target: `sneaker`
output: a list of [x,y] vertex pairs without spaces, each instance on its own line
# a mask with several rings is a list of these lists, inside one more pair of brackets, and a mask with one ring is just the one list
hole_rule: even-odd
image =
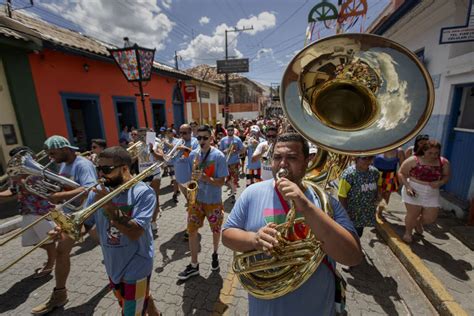
[[211,270],[214,271],[218,270],[220,268],[219,265],[218,255],[217,253],[213,253],[212,256]]
[[184,240],[189,240],[189,234],[186,230],[184,233]]
[[67,295],[67,291],[64,287],[64,289],[57,290],[55,289],[52,294],[50,298],[45,302],[39,305],[32,309],[31,313],[34,315],[43,315],[50,312],[55,308],[64,306],[68,301]]
[[178,203],[177,193],[173,194],[173,197],[172,198],[175,203]]
[[195,267],[192,266],[192,264],[190,264],[186,266],[186,269],[182,272],[178,274],[178,279],[181,280],[186,280],[193,276],[195,276],[199,275],[199,264]]
[[157,232],[158,230],[158,226],[156,222],[152,222],[151,224],[152,232]]

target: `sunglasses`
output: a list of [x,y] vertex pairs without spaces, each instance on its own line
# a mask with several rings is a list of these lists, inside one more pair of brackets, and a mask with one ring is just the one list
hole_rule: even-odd
[[104,174],[110,174],[116,168],[123,166],[124,165],[120,165],[116,166],[96,166],[96,169],[98,173],[101,172]]
[[181,132],[180,130],[179,134],[182,135],[186,135],[189,133],[185,131],[186,132]]
[[275,138],[278,136],[274,135],[267,135],[267,138]]
[[198,136],[195,138],[199,141],[204,140],[205,141],[209,140],[209,137],[205,136]]
[[93,149],[95,149],[100,148],[98,146],[94,145],[90,147]]

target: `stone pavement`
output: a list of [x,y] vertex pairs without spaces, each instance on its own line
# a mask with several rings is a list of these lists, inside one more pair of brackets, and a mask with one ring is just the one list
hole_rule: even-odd
[[[474,273],[473,269],[474,259],[474,252],[464,244],[454,237],[451,231],[462,226],[463,222],[455,217],[453,213],[441,210],[438,220],[435,224],[426,226],[423,236],[414,235],[414,241],[410,246],[412,252],[421,259],[423,263],[433,275],[437,278],[447,291],[462,308],[470,315],[474,315]],[[390,201],[387,212],[384,212],[384,217],[390,224],[395,232],[402,237],[404,230],[404,219],[406,210],[399,194],[393,194]]]
[[[156,240],[155,272],[152,276],[151,291],[157,305],[165,315],[247,315],[247,293],[241,288],[236,277],[229,268],[234,253],[222,246],[219,251],[221,266],[220,272],[210,272],[210,266],[212,247],[212,235],[206,224],[201,231],[200,276],[192,278],[185,282],[179,282],[175,276],[190,262],[187,242],[183,240],[186,216],[182,196],[177,206],[171,199],[171,189],[168,178],[164,178],[161,199],[163,213],[159,221],[159,236]],[[366,254],[365,260],[360,266],[342,272],[348,283],[347,309],[349,315],[434,315],[436,312],[390,250],[375,234],[375,229],[365,229],[362,244]],[[89,237],[84,242],[74,247],[73,252],[71,273],[68,281],[69,303],[63,308],[50,314],[55,315],[116,315],[119,311],[118,305],[107,287],[108,281],[104,267],[101,263],[102,255],[100,250]],[[31,274],[45,259],[44,251],[38,250],[0,276],[0,315],[28,315],[30,310],[49,296],[54,286],[54,280],[52,276],[37,280],[30,279]],[[0,265],[4,264],[25,250],[18,239],[1,249]],[[226,212],[230,211],[232,204],[226,201]],[[227,193],[223,192],[223,197],[227,198]],[[240,185],[244,188],[244,179]]]

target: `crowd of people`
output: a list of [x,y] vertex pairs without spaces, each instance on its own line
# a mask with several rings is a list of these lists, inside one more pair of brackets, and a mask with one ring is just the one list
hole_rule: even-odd
[[[343,171],[338,180],[337,198],[328,197],[334,213],[331,217],[323,211],[321,201],[311,186],[305,186],[302,181],[318,149],[294,131],[283,118],[269,119],[260,118],[256,120],[232,120],[225,129],[219,121],[213,127],[192,122],[178,126],[163,127],[156,133],[156,141],[141,147],[140,153],[131,149],[144,140],[142,134],[150,129],[123,129],[119,146],[108,147],[104,139],[94,139],[87,155],[78,154],[77,149],[64,137],[57,135],[49,137],[44,144],[49,156],[59,167],[58,174],[76,182],[80,187],[50,194],[47,199],[35,195],[24,189],[24,175],[11,179],[10,189],[0,193],[0,197],[17,194],[25,226],[58,205],[81,193],[85,196],[83,207],[90,206],[136,176],[146,173],[142,181],[118,193],[98,211],[84,223],[83,232],[91,234],[101,246],[110,286],[118,300],[124,315],[148,314],[159,315],[149,289],[154,256],[154,235],[157,231],[160,214],[160,193],[162,176],[170,176],[174,203],[182,194],[186,203],[186,235],[191,256],[189,264],[176,277],[183,281],[199,274],[199,230],[207,219],[213,237],[210,270],[219,271],[219,246],[222,242],[226,247],[239,252],[258,250],[269,252],[278,245],[276,226],[286,221],[289,200],[298,211],[297,216],[304,217],[306,224],[315,234],[328,258],[308,280],[305,286],[276,299],[264,300],[249,296],[249,314],[254,315],[308,314],[316,309],[325,315],[332,315],[334,308],[335,279],[334,274],[336,262],[349,266],[357,265],[363,257],[359,239],[363,233],[363,229],[374,225],[377,213],[381,215],[393,192],[400,192],[407,209],[405,233],[402,238],[407,243],[412,242],[412,232],[423,233],[423,225],[435,222],[439,208],[439,188],[449,180],[449,162],[440,155],[441,144],[425,135],[419,135],[407,152],[397,149],[375,156],[358,157]],[[23,246],[35,245],[49,233],[54,239],[43,246],[48,255],[48,261],[35,272],[35,277],[42,277],[54,271],[56,285],[50,298],[32,310],[32,314],[41,315],[67,303],[68,299],[66,285],[70,269],[70,252],[75,242],[50,220],[43,220],[39,226],[23,237]],[[225,224],[222,186],[228,186],[229,198],[234,206]],[[240,175],[245,176],[247,187],[240,196],[236,197]],[[10,152],[13,156],[29,148],[18,148]],[[287,172],[284,177],[275,177],[282,168]],[[63,206],[62,211],[68,214],[74,211]],[[296,232],[302,239],[308,230]],[[197,188],[191,186],[195,181]]]

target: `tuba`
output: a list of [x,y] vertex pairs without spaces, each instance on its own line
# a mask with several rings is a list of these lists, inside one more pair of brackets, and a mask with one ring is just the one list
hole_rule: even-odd
[[[177,143],[169,153],[164,158],[164,162],[156,162],[131,179],[112,191],[108,194],[82,210],[77,212],[67,214],[62,210],[66,203],[70,204],[74,200],[84,193],[79,194],[74,197],[64,204],[58,205],[50,212],[42,216],[32,223],[4,240],[0,241],[0,246],[2,246],[14,239],[32,227],[45,218],[49,217],[61,228],[62,232],[66,234],[72,239],[76,241],[81,238],[81,229],[84,222],[98,210],[115,197],[124,191],[129,189],[141,181],[153,174],[158,167],[174,158],[178,152],[177,148],[181,143]],[[35,250],[51,240],[52,237],[46,237],[27,252],[12,262],[0,268],[0,273],[4,272]],[[96,185],[102,184],[100,180]]]
[[[281,82],[280,98],[284,112],[294,129],[307,139],[318,146],[318,153],[312,167],[316,171],[305,179],[304,184],[312,186],[320,199],[323,211],[332,214],[326,191],[326,184],[337,176],[347,166],[350,156],[373,155],[397,148],[415,136],[425,126],[432,112],[434,100],[434,88],[429,74],[415,54],[399,44],[386,38],[367,34],[343,34],[325,38],[306,47],[295,56],[286,69]],[[287,216],[287,222],[278,227],[280,243],[269,258],[261,250],[238,254],[234,257],[233,268],[243,287],[253,296],[263,299],[277,298],[298,288],[314,273],[325,255],[314,233],[310,232],[305,239],[294,241],[286,240],[285,236],[295,219]]]
[[[80,185],[74,181],[59,175],[47,169],[51,162],[44,166],[37,162],[28,151],[21,151],[11,158],[7,166],[7,172],[10,177],[21,175],[26,175],[24,182],[24,186],[27,191],[46,199],[53,193],[74,189],[80,187]],[[79,207],[70,203],[66,207],[74,210]]]

